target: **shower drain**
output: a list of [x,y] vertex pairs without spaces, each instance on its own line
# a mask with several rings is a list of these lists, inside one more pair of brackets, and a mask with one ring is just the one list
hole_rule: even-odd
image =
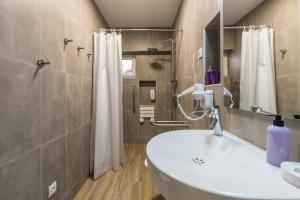
[[194,164],[196,164],[201,165],[205,163],[204,160],[197,157],[195,158],[192,159],[192,160]]

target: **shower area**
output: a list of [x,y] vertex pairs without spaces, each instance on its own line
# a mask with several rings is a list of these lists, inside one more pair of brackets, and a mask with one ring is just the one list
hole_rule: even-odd
[[129,31],[122,33],[122,48],[123,60],[122,65],[123,87],[123,135],[125,143],[145,143],[157,134],[179,128],[185,128],[184,124],[179,125],[178,127],[170,126],[170,123],[174,125],[175,117],[175,110],[176,102],[174,96],[176,93],[176,48],[176,42],[172,39],[174,34],[172,31]]
[[[91,154],[91,170],[95,180],[111,169],[117,171],[121,167],[123,162],[128,163],[126,158],[127,153],[141,144],[147,143],[152,138],[158,134],[176,129],[182,129],[189,128],[185,121],[176,121],[175,114],[177,102],[176,101],[177,80],[176,71],[176,42],[172,39],[174,35],[175,30],[171,29],[101,29],[98,33],[94,33],[93,86],[93,106],[91,140],[92,147]],[[144,148],[144,144],[140,147]]]

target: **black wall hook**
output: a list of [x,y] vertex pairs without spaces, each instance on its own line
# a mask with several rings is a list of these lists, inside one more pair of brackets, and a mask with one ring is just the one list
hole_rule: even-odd
[[65,47],[69,44],[67,43],[73,42],[73,39],[71,39],[65,38],[64,41],[64,45]]
[[82,47],[78,46],[77,48],[78,54],[79,56],[80,51],[84,49],[84,47]]
[[52,63],[48,60],[39,59],[38,61],[37,59],[37,65],[39,68],[43,68],[45,65],[49,65]]
[[284,57],[287,52],[287,50],[286,49],[283,49],[279,50],[281,53],[282,54],[282,58],[284,58]]
[[93,56],[93,53],[87,53],[87,57],[90,58],[88,57]]

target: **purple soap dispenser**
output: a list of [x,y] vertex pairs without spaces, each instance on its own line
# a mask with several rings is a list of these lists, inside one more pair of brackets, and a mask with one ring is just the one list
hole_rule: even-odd
[[267,162],[275,166],[280,167],[280,164],[285,161],[289,161],[290,147],[290,132],[288,128],[284,127],[284,121],[282,121],[281,116],[276,116],[276,118],[273,122],[273,125],[268,126],[267,131],[267,142],[266,146],[267,158]]

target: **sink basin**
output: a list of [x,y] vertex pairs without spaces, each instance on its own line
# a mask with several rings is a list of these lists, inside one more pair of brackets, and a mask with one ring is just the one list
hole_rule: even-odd
[[154,137],[147,145],[146,151],[148,171],[153,182],[164,197],[168,200],[227,200],[231,199],[274,200],[300,200],[300,189],[286,182],[281,176],[280,169],[269,164],[265,160],[265,151],[225,131],[223,136],[220,137],[213,135],[212,131],[206,130],[185,130],[167,132]]

